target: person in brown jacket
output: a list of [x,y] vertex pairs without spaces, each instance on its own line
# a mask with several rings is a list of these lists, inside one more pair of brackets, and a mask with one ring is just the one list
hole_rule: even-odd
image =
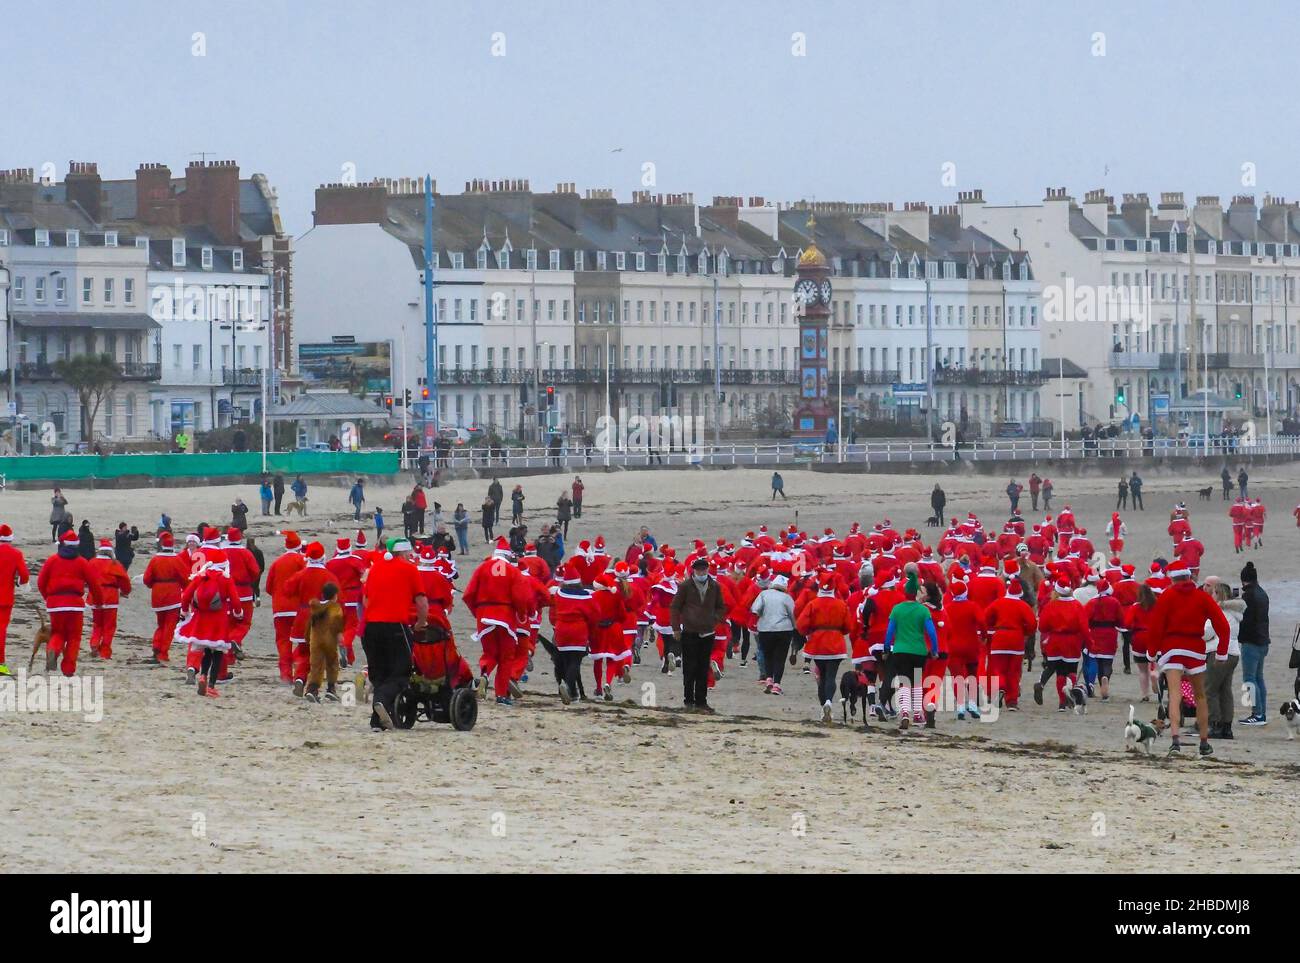
[[670,607],[670,619],[673,632],[679,641],[683,661],[684,703],[688,710],[712,712],[706,700],[710,657],[713,649],[716,626],[726,618],[727,608],[720,585],[709,573],[708,558],[700,557],[693,562],[690,578],[679,584]]
[[304,697],[310,701],[320,703],[320,686],[323,678],[326,683],[325,699],[329,701],[339,701],[336,687],[339,671],[339,650],[344,628],[344,612],[337,598],[338,586],[333,582],[324,584],[321,593],[321,600],[311,602],[308,623],[308,637],[310,657],[310,666]]

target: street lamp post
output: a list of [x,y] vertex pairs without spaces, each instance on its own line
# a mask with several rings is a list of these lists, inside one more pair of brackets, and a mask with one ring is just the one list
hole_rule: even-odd
[[6,358],[9,371],[9,398],[11,427],[13,431],[13,439],[15,450],[17,449],[16,367],[13,355],[13,323],[10,311],[10,302],[11,272],[9,268],[0,263],[0,304],[3,308],[6,327]]

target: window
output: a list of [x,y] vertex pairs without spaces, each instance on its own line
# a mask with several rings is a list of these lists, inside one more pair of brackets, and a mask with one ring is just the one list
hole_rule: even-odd
[[526,251],[526,269],[530,271],[535,271],[537,268],[537,253],[536,249],[531,248]]
[[133,306],[135,302],[135,286],[133,278],[128,277],[124,279],[123,296],[123,303],[127,306]]
[[203,363],[203,348],[202,344],[194,344],[192,347],[192,367],[194,371],[201,371]]
[[172,362],[174,367],[180,368],[182,364],[182,346],[178,344],[172,345]]
[[451,262],[451,268],[454,270],[463,270],[464,264],[463,252],[452,252],[450,256]]
[[615,253],[615,263],[617,271],[622,271],[626,269],[626,253],[621,251]]
[[17,303],[21,303],[25,302],[25,277],[20,275],[14,275],[12,283],[12,292],[13,300]]
[[560,270],[560,251],[553,249],[548,252],[548,266],[550,270]]
[[472,323],[477,321],[477,306],[479,302],[477,298],[471,298],[469,301],[469,319]]
[[50,237],[48,229],[37,229],[35,232],[35,247],[50,247]]
[[104,304],[111,305],[114,303],[114,278],[105,278],[103,286],[103,296]]
[[66,247],[73,248],[79,247],[79,230],[68,230],[66,233]]
[[94,279],[90,277],[83,278],[81,302],[84,306],[93,304]]
[[243,254],[242,250],[234,250],[231,255],[232,259],[232,269],[236,271],[242,271],[244,267]]
[[10,241],[8,229],[0,229],[0,246],[9,246]]
[[644,252],[637,252],[635,256],[635,269],[638,271],[644,271],[646,264],[646,257]]
[[598,251],[596,256],[597,260],[597,270],[606,270],[607,264],[607,254],[603,251]]
[[479,248],[476,254],[476,266],[478,270],[486,270],[487,266],[487,262],[488,250],[485,244]]
[[585,270],[585,252],[581,251],[574,251],[574,271],[580,271]]

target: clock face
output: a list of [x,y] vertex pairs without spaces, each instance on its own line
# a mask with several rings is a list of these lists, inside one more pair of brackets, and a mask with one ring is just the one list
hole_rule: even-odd
[[810,279],[802,279],[796,285],[794,291],[795,299],[799,302],[805,305],[810,305],[816,302],[818,293],[816,282]]
[[823,279],[820,285],[819,294],[820,299],[823,304],[829,305],[832,297],[832,286],[829,279]]

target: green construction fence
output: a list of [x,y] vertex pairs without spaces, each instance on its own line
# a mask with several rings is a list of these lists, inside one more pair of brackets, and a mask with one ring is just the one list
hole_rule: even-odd
[[[141,476],[159,478],[246,476],[259,474],[263,468],[262,453],[248,452],[173,454],[48,455],[0,457],[0,473],[7,481],[45,480],[69,482]],[[399,469],[399,456],[397,450],[356,452],[300,451],[269,453],[266,462],[267,470],[287,474],[335,474],[380,475],[396,473]]]

